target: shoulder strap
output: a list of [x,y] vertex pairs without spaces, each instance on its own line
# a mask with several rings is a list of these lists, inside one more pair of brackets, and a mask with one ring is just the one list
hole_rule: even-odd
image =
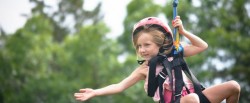
[[[148,84],[148,96],[153,97],[158,87],[159,87],[160,103],[164,103],[164,95],[163,91],[164,91],[162,86],[165,80],[166,75],[170,76],[169,77],[170,82],[172,90],[173,90],[173,78],[175,78],[175,91],[176,92],[172,93],[172,97],[171,102],[174,103],[179,103],[180,101],[181,96],[183,87],[185,86],[183,79],[182,72],[181,70],[183,70],[192,82],[196,93],[201,92],[204,88],[200,83],[198,80],[192,73],[189,69],[183,57],[183,49],[182,47],[180,52],[175,52],[174,49],[171,55],[159,55],[159,54],[155,57],[154,57],[149,61],[149,65]],[[162,63],[162,64],[164,68],[156,77],[156,67],[158,63]],[[167,57],[171,57],[170,56],[174,57],[172,61],[168,61],[167,58]],[[172,71],[174,71],[174,75],[173,76]]]
[[149,67],[148,82],[148,88],[147,93],[148,91],[148,96],[153,97],[157,88],[159,85],[157,78],[158,79],[155,75],[156,73],[156,66],[159,61],[163,59],[163,57],[159,55],[157,56],[152,58],[149,62]]
[[195,92],[200,93],[198,92],[202,92],[205,88],[204,86],[200,84],[200,83],[196,77],[194,75],[189,69],[186,63],[183,65],[183,70],[184,72],[187,76],[192,82],[194,86]]

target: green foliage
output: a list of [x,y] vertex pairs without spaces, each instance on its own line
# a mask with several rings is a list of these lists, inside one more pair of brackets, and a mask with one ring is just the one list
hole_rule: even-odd
[[[203,1],[201,7],[194,12],[197,16],[199,20],[198,25],[201,25],[194,28],[198,34],[202,34],[199,36],[203,38],[209,43],[209,48],[204,55],[205,56],[210,58],[206,60],[204,64],[208,65],[207,68],[206,75],[212,75],[206,78],[211,80],[217,78],[221,78],[223,82],[232,79],[237,80],[241,85],[242,89],[240,100],[241,103],[248,103],[245,101],[250,99],[248,95],[250,91],[246,89],[249,85],[247,86],[250,82],[248,78],[250,64],[248,63],[249,55],[249,45],[250,41],[249,36],[249,27],[250,23],[249,11],[247,11],[246,6],[249,2],[242,0],[238,0],[236,1],[232,0],[228,1],[224,0],[212,0],[208,1]],[[214,59],[217,59],[224,64],[215,63],[220,65],[227,66],[223,69],[219,69],[216,65],[212,63]],[[233,61],[228,67],[226,62]]]
[[[108,82],[112,82],[108,79],[110,71],[119,72],[120,65],[117,60],[117,56],[119,49],[113,40],[108,40],[105,36],[109,30],[103,22],[98,22],[95,19],[94,25],[82,26],[75,29],[79,29],[73,34],[68,34],[67,28],[60,26],[53,18],[48,16],[40,9],[44,8],[40,1],[35,1],[39,7],[35,7],[33,10],[34,15],[27,22],[24,27],[13,34],[9,35],[5,38],[1,38],[4,42],[3,48],[0,49],[0,65],[1,69],[0,76],[1,85],[0,86],[1,102],[8,103],[31,103],[35,102],[58,103],[64,103],[75,102],[73,95],[79,88],[92,87],[96,88],[102,86]],[[89,18],[93,15],[95,13],[90,13]],[[102,99],[98,99],[96,100],[102,101]]]

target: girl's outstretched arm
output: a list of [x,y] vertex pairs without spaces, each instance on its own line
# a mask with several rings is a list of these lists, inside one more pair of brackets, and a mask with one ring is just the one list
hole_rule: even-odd
[[180,18],[180,16],[177,16],[173,22],[172,23],[173,27],[178,27],[179,33],[186,37],[191,43],[192,44],[185,44],[185,43],[183,44],[184,50],[184,56],[191,56],[199,53],[207,49],[208,48],[208,44],[203,40],[197,36],[185,30],[183,26],[182,22]]
[[94,89],[88,88],[84,89],[80,89],[79,93],[75,93],[74,95],[76,100],[83,101],[85,101],[93,97],[98,96],[105,95],[109,95],[119,93],[130,87],[139,81],[145,79],[145,73],[147,69],[145,68],[149,68],[145,65],[141,65],[141,66],[134,70],[130,75],[131,76],[129,76],[120,82],[116,84],[112,84],[108,86],[98,89]]

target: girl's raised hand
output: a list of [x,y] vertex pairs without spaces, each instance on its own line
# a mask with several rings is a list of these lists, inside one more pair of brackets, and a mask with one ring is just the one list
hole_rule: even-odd
[[80,88],[79,93],[75,93],[74,95],[75,99],[81,101],[85,101],[95,96],[95,94],[94,90],[90,88],[85,88],[87,89],[81,89]]
[[172,26],[175,27],[173,28],[178,27],[178,32],[181,34],[185,33],[184,32],[184,28],[182,23],[182,19],[181,21],[180,16],[176,16],[176,17],[172,22]]

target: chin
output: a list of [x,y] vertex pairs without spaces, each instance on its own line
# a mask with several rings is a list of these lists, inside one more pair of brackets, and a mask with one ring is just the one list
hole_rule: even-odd
[[149,56],[147,57],[143,57],[144,60],[148,61],[152,58],[154,57]]
[[144,58],[144,60],[148,61],[152,58]]
[[143,59],[148,61],[154,57],[146,57],[148,58],[145,58]]

